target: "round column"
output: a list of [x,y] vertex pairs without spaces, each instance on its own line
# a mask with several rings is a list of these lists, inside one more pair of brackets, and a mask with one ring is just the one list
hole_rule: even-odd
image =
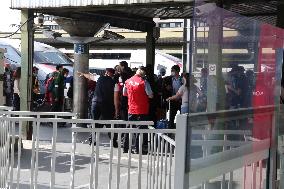
[[88,83],[87,79],[84,77],[79,77],[77,73],[77,72],[88,73],[89,71],[89,44],[77,43],[75,44],[74,45],[74,76],[73,101],[74,99],[73,106],[73,112],[77,114],[79,119],[89,118],[88,117],[88,108],[89,104],[88,99],[88,87],[87,83]]

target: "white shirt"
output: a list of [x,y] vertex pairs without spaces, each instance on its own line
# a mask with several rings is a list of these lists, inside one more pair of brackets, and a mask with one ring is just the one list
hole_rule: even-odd
[[188,97],[188,87],[187,87],[184,85],[182,85],[179,89],[178,93],[182,95],[182,103],[181,107],[187,107],[189,106],[192,111],[196,111],[197,105],[197,101],[198,87],[196,85],[192,85],[190,88],[190,93]]
[[14,93],[18,94],[19,96],[20,94],[20,80],[19,79],[15,79],[14,82]]

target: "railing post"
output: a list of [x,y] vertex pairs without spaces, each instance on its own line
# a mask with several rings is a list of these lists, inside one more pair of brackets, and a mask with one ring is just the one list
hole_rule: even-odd
[[278,138],[278,133],[279,115],[279,110],[276,106],[274,111],[271,117],[272,121],[271,136],[271,140],[270,138],[271,144],[269,151],[269,159],[268,166],[269,166],[267,170],[268,172],[268,177],[267,175],[268,182],[267,184],[269,189],[274,189],[276,188],[277,172],[277,164],[276,166],[277,156]]
[[177,116],[176,133],[176,142],[175,161],[175,166],[174,188],[177,189],[183,189],[188,188],[188,178],[185,177],[186,169],[187,162],[187,159],[190,160],[190,157],[185,157],[189,154],[187,154],[187,149],[185,148],[190,148],[190,145],[187,145],[187,136],[188,128],[190,129],[187,124],[188,116],[184,115],[179,115]]

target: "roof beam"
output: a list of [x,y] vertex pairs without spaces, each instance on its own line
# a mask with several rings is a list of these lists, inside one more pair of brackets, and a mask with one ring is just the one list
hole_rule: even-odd
[[60,11],[52,12],[50,11],[47,13],[56,16],[64,17],[81,20],[80,19],[87,21],[93,22],[95,21],[104,23],[108,23],[112,26],[117,27],[129,29],[133,30],[146,32],[151,28],[155,26],[155,24],[152,19],[153,18],[139,17],[135,16],[137,15],[127,15],[124,13],[120,12],[108,11],[110,13],[106,14],[105,12],[83,12],[79,11],[73,12]]

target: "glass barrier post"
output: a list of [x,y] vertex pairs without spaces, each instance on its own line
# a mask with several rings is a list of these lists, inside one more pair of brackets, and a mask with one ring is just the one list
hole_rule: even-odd
[[179,115],[177,116],[176,135],[176,140],[175,161],[175,182],[175,186],[174,188],[184,189],[189,188],[189,183],[188,176],[186,176],[186,172],[189,172],[190,160],[190,145],[190,141],[188,137],[190,137],[191,136],[190,127],[188,124],[188,116],[186,115]]

